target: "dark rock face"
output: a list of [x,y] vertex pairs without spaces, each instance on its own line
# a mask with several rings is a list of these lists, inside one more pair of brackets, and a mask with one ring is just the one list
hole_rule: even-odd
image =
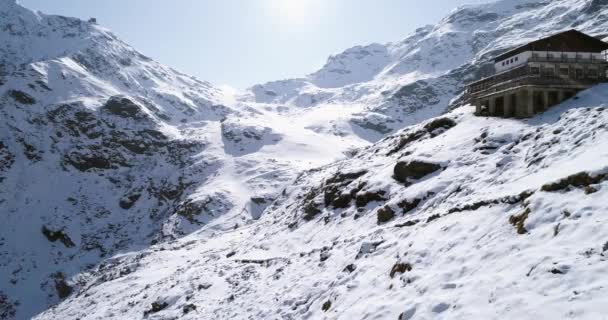
[[4,143],[0,141],[0,183],[4,180],[3,173],[8,171],[11,167],[15,161],[15,157],[4,144]]
[[326,301],[322,306],[322,311],[326,312],[331,308],[331,304],[332,305],[330,300]]
[[52,275],[53,279],[54,277],[55,287],[57,294],[60,299],[64,299],[71,295],[73,291],[73,288],[69,285],[65,279],[65,275],[63,273],[59,272]]
[[150,309],[144,311],[144,317],[146,317],[150,314],[158,313],[168,307],[168,303],[166,302],[153,302],[151,305]]
[[585,172],[581,172],[567,177],[556,182],[546,184],[541,187],[541,190],[547,192],[554,192],[566,189],[570,186],[581,188],[584,187],[588,187],[589,185],[596,184],[608,178],[607,174],[592,176]]
[[407,263],[396,263],[391,269],[390,273],[389,274],[392,279],[396,274],[400,274],[411,271],[413,269],[412,268],[411,264]]
[[142,111],[141,107],[129,99],[125,97],[115,96],[110,98],[101,109],[110,113],[124,118],[141,119],[145,118],[146,114]]
[[27,105],[31,105],[36,103],[36,101],[33,97],[26,93],[18,90],[8,90],[8,95],[16,101],[16,102]]
[[63,230],[54,231],[49,229],[45,226],[43,226],[41,230],[43,234],[50,242],[54,242],[59,241],[63,243],[67,248],[74,247],[75,245],[68,235],[63,232]]
[[393,219],[395,215],[395,212],[389,206],[385,206],[377,211],[377,216],[378,224],[381,224],[389,221]]
[[440,169],[442,169],[440,165],[432,163],[427,163],[422,161],[416,160],[404,162],[398,162],[394,169],[394,178],[398,181],[404,183],[408,183],[412,179],[419,179]]
[[13,302],[10,301],[7,295],[5,295],[1,290],[0,292],[0,319],[2,319],[11,320],[15,318],[16,312],[15,306]]
[[518,234],[525,234],[529,231],[525,228],[525,222],[531,212],[531,211],[528,207],[524,212],[519,215],[514,215],[509,218],[509,222],[516,228]]
[[119,206],[123,209],[127,210],[134,206],[134,205],[141,196],[141,194],[139,193],[134,193],[127,195],[119,200]]
[[442,128],[447,130],[455,126],[456,126],[456,122],[451,119],[447,118],[438,118],[425,125],[424,127],[427,131],[431,132],[437,129]]

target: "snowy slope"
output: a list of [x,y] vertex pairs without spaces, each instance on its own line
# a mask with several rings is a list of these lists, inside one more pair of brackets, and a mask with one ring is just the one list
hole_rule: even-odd
[[348,125],[356,126],[355,133],[367,140],[375,141],[395,130],[441,114],[462,91],[464,84],[488,72],[488,60],[503,51],[535,39],[573,28],[595,35],[608,35],[608,8],[603,0],[561,0],[551,1],[529,0],[504,0],[487,4],[463,6],[458,8],[435,25],[424,26],[399,42],[355,47],[330,57],[324,67],[306,77],[268,83],[254,86],[240,99],[247,101],[280,104],[295,107],[322,107],[338,105],[348,110],[350,105],[365,106],[364,111],[352,110]]
[[[325,124],[343,117],[341,110],[303,113],[273,105],[247,105],[236,102],[231,93],[166,67],[141,54],[101,26],[76,19],[31,12],[10,0],[0,0],[0,108],[0,212],[4,221],[0,229],[0,318],[25,319],[60,301],[73,291],[67,283],[69,279],[119,252],[142,250],[153,244],[181,237],[208,225],[212,228],[231,228],[257,219],[285,185],[293,180],[297,173],[344,157],[344,151],[367,144],[354,135],[346,137],[334,133],[344,128],[323,128]],[[329,150],[326,143],[341,146]]]
[[[464,81],[484,72],[485,62],[496,53],[523,42],[572,27],[594,34],[607,34],[607,3],[597,0],[504,0],[493,4],[460,7],[436,25],[423,27],[400,42],[356,47],[329,58],[326,67],[304,78],[271,82],[235,95],[159,64],[136,51],[101,26],[76,19],[34,13],[8,0],[0,0],[0,121],[0,212],[4,221],[0,230],[0,318],[28,319],[57,304],[37,317],[43,319],[294,318],[395,318],[403,312],[402,319],[526,317],[542,309],[547,318],[598,318],[603,310],[604,283],[600,279],[606,235],[601,227],[606,167],[606,86],[595,88],[542,116],[527,121],[475,118],[467,106],[434,121],[458,97]],[[399,172],[408,172],[407,160],[417,160],[422,169],[438,169],[419,180],[392,178],[397,161],[403,160]],[[583,170],[591,175],[572,180],[577,187],[549,192],[539,191],[542,186]],[[515,228],[509,224],[509,217],[530,210],[526,220]]]
[[608,231],[605,227],[608,189],[608,85],[600,85],[542,115],[525,121],[474,117],[469,106],[415,126],[409,127],[367,148],[354,157],[302,174],[256,223],[229,231],[203,230],[188,237],[139,252],[116,256],[93,271],[77,277],[83,283],[80,292],[36,319],[76,318],[183,319],[217,318],[222,319],[354,319],[538,319],[605,319],[608,287],[605,277]]

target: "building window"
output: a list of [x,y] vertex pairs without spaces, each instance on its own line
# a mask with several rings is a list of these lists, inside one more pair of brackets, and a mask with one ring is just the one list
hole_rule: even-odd
[[515,57],[515,61],[517,62],[518,61],[518,57]]
[[583,69],[576,69],[576,78],[578,79],[582,79],[583,77]]
[[538,74],[540,73],[540,69],[537,67],[532,67],[531,69],[531,73],[534,74]]
[[560,74],[563,76],[568,76],[569,74],[569,69],[566,67],[561,67],[560,70]]
[[568,55],[566,53],[562,53],[561,58],[562,56],[562,60],[567,61],[568,59]]
[[532,57],[534,58],[538,58],[539,57],[538,53],[532,53]]
[[597,78],[597,70],[595,69],[588,69],[588,76],[591,78]]

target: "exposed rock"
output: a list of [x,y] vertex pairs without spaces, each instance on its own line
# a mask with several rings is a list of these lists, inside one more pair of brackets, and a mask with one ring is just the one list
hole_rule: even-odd
[[377,218],[378,224],[381,224],[389,221],[393,219],[395,215],[395,212],[389,207],[391,206],[386,206],[382,208],[380,208],[377,212]]
[[376,202],[385,201],[384,194],[385,196],[386,192],[382,190],[375,192],[366,192],[362,194],[358,194],[356,197],[356,205],[358,208],[362,208],[366,206],[370,203],[372,202]]
[[61,272],[56,273],[52,275],[55,283],[55,287],[58,297],[63,300],[64,299],[71,295],[73,291],[73,288],[69,285],[65,279],[65,275]]
[[509,222],[517,229],[517,233],[520,234],[524,234],[528,232],[524,225],[526,220],[531,212],[531,211],[528,207],[524,212],[519,215],[514,215],[509,218]]
[[151,305],[150,309],[144,311],[144,317],[146,317],[150,314],[158,313],[168,307],[168,303],[166,302],[153,302]]
[[456,126],[456,121],[455,123],[452,119],[446,118],[438,118],[426,124],[424,127],[427,131],[431,132],[437,129],[441,128],[446,130]]
[[403,183],[407,183],[414,179],[419,179],[440,169],[442,169],[440,165],[433,163],[429,163],[418,160],[413,160],[409,161],[401,161],[397,163],[394,169],[394,178],[398,181]]
[[63,230],[54,231],[49,229],[45,226],[43,226],[41,230],[43,234],[48,240],[52,242],[61,241],[64,245],[66,247],[70,248],[76,246],[67,234],[65,234]]
[[331,304],[332,305],[330,300],[327,300],[322,306],[322,311],[326,312],[331,308]]
[[36,101],[33,97],[26,93],[18,90],[8,90],[8,95],[16,101],[22,104],[31,105],[36,103]]
[[304,214],[303,219],[307,221],[310,221],[314,219],[317,215],[321,213],[321,211],[314,202],[310,202],[303,208]]
[[411,271],[413,269],[412,268],[411,264],[407,263],[396,263],[391,269],[389,276],[393,279],[396,274],[400,274]]
[[350,264],[346,266],[343,270],[345,272],[351,273],[355,271],[356,269],[356,265],[354,264]]
[[421,221],[419,220],[410,220],[410,221],[403,222],[405,223],[395,225],[395,227],[400,227],[398,228],[404,227],[408,227],[413,226],[419,223]]
[[8,296],[1,291],[0,292],[0,319],[2,319],[11,320],[15,318],[16,313],[16,309],[14,303],[10,300]]
[[585,172],[582,172],[572,175],[553,183],[549,183],[542,186],[540,190],[547,192],[554,192],[566,189],[570,186],[577,187],[586,187],[590,185],[599,183],[604,180],[608,178],[608,174],[600,174],[592,176]]
[[184,314],[187,314],[191,312],[196,310],[197,309],[196,305],[192,304],[188,304],[183,306],[182,310]]
[[124,196],[126,197],[121,198],[119,202],[119,206],[123,209],[127,210],[133,207],[134,205],[141,196],[141,194],[139,193],[133,193],[131,194]]
[[431,216],[427,219],[426,223],[429,223],[440,218],[441,217],[440,214],[435,214]]
[[110,113],[124,118],[141,119],[145,118],[147,115],[143,112],[141,107],[128,98],[121,96],[114,96],[109,98],[105,105],[101,109]]

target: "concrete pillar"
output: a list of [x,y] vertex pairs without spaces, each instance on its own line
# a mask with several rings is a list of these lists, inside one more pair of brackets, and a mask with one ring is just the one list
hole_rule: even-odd
[[504,112],[503,116],[506,117],[510,117],[512,112],[511,109],[512,104],[511,93],[506,93],[504,96]]
[[518,90],[516,94],[517,96],[517,108],[515,112],[516,117],[521,118],[525,116],[527,108],[526,90]]
[[545,90],[543,92],[543,111],[547,110],[549,107],[549,95],[550,97],[549,91]]
[[564,101],[565,99],[565,91],[563,90],[559,90],[558,93],[558,103],[560,103]]
[[533,116],[534,114],[534,91],[533,89],[529,89],[528,91],[527,89],[527,102],[526,107],[527,105],[527,111],[525,115],[523,116]]
[[496,101],[495,97],[489,97],[489,115],[492,116],[496,116]]

